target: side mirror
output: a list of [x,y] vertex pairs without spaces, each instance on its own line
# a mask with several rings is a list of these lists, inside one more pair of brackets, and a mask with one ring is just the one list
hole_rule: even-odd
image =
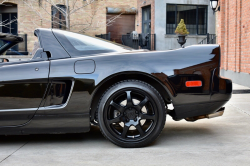
[[0,58],[0,62],[9,62],[9,59],[5,58]]

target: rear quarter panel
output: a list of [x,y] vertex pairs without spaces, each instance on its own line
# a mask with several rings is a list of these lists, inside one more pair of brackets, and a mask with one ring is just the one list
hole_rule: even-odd
[[[129,71],[136,71],[146,73],[151,75],[160,81],[168,87],[172,100],[175,105],[195,103],[202,102],[208,102],[210,99],[211,84],[211,79],[212,73],[215,68],[219,69],[219,54],[220,50],[218,45],[209,45],[207,46],[193,46],[182,49],[172,51],[152,52],[128,53],[117,55],[103,55],[92,57],[96,64],[96,68],[94,73],[95,77],[96,85],[97,85],[103,80],[113,74]],[[185,81],[190,80],[198,80],[202,80],[203,84],[202,87],[196,88],[189,88],[185,87]]]
[[[117,55],[115,54],[109,54],[92,57],[96,64],[96,69],[93,74],[95,78],[95,83],[98,87],[98,84],[108,77],[114,74],[131,71],[138,72],[142,72],[150,75],[165,85],[170,96],[175,109],[175,119],[180,119],[188,117],[203,115],[215,112],[230,99],[231,95],[230,87],[231,81],[227,79],[223,79],[219,77],[220,61],[220,45],[197,45],[171,51],[151,52],[129,53],[125,53]],[[200,80],[202,81],[202,86],[189,88],[185,86],[185,81]]]

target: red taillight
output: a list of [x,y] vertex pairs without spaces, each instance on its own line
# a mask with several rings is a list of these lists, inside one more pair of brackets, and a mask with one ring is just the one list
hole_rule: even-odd
[[202,81],[186,81],[186,87],[201,87],[202,85]]

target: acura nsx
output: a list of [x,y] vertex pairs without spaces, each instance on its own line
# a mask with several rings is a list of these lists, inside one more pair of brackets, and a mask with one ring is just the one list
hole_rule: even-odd
[[[231,80],[220,76],[220,45],[196,45],[175,50],[161,51],[134,50],[128,47],[97,38],[61,30],[37,28],[34,33],[37,39],[33,52],[32,59],[23,61],[11,62],[3,58],[0,64],[0,135],[80,133],[89,131],[91,125],[98,125],[103,135],[114,144],[123,147],[140,147],[148,145],[159,136],[165,125],[166,115],[170,115],[176,121],[184,119],[192,122],[201,119],[221,116],[224,111],[223,105],[231,98],[232,90],[232,84]],[[0,33],[0,55],[4,55],[7,50],[24,40],[20,37],[10,34]],[[174,106],[171,110],[169,105]]]

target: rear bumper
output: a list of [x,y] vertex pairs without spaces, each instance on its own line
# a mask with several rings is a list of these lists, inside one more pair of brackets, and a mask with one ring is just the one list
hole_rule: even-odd
[[215,77],[212,88],[211,93],[210,101],[216,101],[227,100],[227,101],[231,98],[232,94],[232,81],[229,79],[222,77]]
[[173,107],[175,108],[173,112],[170,113],[174,120],[179,120],[191,117],[201,116],[215,113],[218,110],[224,105],[226,104],[228,100],[224,101],[210,102],[202,103],[190,104],[180,105]]
[[215,78],[213,83],[211,87],[210,95],[210,99],[208,102],[196,103],[178,105],[174,106],[175,110],[170,113],[174,120],[179,120],[187,118],[200,116],[212,114],[216,112],[224,105],[228,102],[231,97],[232,93],[232,81],[229,79],[221,77],[216,77],[218,78]]

